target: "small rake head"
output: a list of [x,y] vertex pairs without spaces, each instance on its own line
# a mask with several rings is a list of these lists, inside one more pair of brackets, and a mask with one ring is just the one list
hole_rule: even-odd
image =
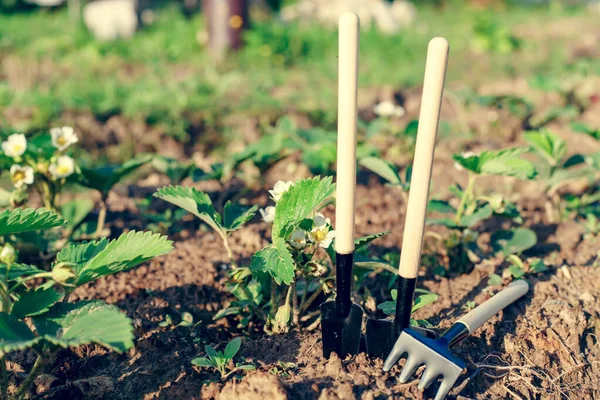
[[435,340],[427,338],[409,328],[404,330],[398,339],[384,364],[384,371],[389,371],[402,355],[406,353],[407,358],[399,379],[401,383],[406,383],[410,377],[420,365],[425,365],[425,369],[421,377],[419,385],[419,389],[427,389],[438,376],[442,377],[441,384],[435,397],[435,400],[442,400],[448,393],[466,366],[465,362],[450,352],[448,340],[442,338]]

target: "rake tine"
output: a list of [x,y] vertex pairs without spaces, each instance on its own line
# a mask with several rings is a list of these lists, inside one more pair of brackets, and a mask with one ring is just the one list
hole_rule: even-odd
[[443,400],[452,388],[456,380],[450,381],[446,379],[444,377],[434,399],[435,400]]
[[413,374],[417,368],[422,362],[418,357],[409,354],[400,376],[399,379],[401,383],[406,383]]
[[419,383],[418,386],[419,389],[427,389],[438,375],[434,369],[430,367],[426,367],[426,368],[422,375]]

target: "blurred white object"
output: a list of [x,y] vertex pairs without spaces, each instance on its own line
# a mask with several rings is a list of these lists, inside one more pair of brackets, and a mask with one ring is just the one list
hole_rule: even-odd
[[114,40],[118,38],[127,39],[133,36],[138,26],[138,18],[134,1],[132,0],[99,0],[88,4],[84,7],[83,14],[85,25],[96,38],[102,40]]
[[35,4],[42,7],[53,7],[58,6],[64,3],[66,1],[64,0],[26,0],[26,2],[30,3]]
[[337,26],[340,15],[346,12],[354,12],[359,16],[361,28],[368,29],[374,24],[380,31],[386,34],[395,34],[401,29],[413,23],[416,17],[416,9],[412,3],[404,0],[397,0],[390,4],[387,0],[300,0],[300,2],[284,8],[279,15],[286,22],[295,20],[314,21],[333,27]]
[[397,105],[390,101],[384,101],[379,103],[373,107],[373,112],[377,115],[384,118],[391,117],[400,117],[404,116],[405,112],[404,108],[398,105]]

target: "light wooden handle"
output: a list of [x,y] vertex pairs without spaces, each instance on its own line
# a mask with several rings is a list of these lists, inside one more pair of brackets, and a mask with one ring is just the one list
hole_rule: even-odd
[[338,128],[337,161],[336,219],[336,231],[335,248],[338,254],[348,254],[354,252],[354,225],[356,182],[356,142],[357,120],[357,85],[358,65],[359,19],[355,13],[344,13],[339,20],[338,100]]
[[469,334],[473,332],[501,310],[514,302],[527,293],[530,285],[524,280],[519,280],[511,283],[504,289],[457,321],[460,322],[467,326],[469,330]]
[[425,71],[422,100],[421,104],[411,183],[403,236],[399,275],[405,278],[416,278],[420,262],[432,166],[442,98],[449,46],[447,40],[437,36],[429,42]]

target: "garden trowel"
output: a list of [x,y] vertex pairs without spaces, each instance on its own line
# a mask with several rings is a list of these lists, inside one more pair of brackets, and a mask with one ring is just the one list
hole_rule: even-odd
[[[368,356],[384,358],[388,355],[402,330],[409,326],[418,270],[421,254],[433,159],[449,48],[447,40],[439,36],[430,41],[428,48],[420,113],[412,176],[405,223],[398,277],[395,320],[385,319],[381,320],[371,319],[367,320],[366,331],[366,343]],[[433,331],[421,330],[428,336],[433,336]]]
[[341,358],[358,353],[361,340],[363,309],[351,300],[353,281],[352,271],[354,259],[354,226],[356,175],[357,90],[359,19],[355,13],[346,13],[340,17],[339,28],[338,125],[336,209],[336,237],[335,241],[336,261],[336,300],[326,302],[321,305],[321,318],[323,355],[328,359],[333,351]]

